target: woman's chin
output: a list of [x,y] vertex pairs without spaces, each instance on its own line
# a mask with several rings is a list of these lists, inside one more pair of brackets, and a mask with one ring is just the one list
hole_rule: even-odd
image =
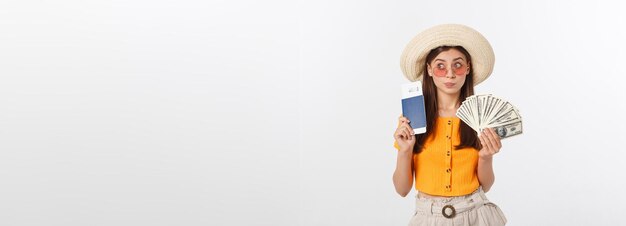
[[445,87],[438,88],[439,91],[445,94],[451,95],[456,94],[458,94],[460,92],[460,88],[452,87],[449,88],[444,86]]

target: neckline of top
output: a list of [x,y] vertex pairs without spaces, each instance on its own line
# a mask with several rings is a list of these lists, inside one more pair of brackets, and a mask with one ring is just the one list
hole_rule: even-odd
[[437,116],[437,119],[460,119],[460,118],[452,116],[450,117],[445,117]]

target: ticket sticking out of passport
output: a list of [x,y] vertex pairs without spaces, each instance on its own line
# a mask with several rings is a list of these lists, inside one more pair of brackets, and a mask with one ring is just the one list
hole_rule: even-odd
[[422,90],[422,86],[420,81],[410,83],[402,85],[402,115],[410,120],[409,125],[412,127],[415,134],[420,134],[426,132],[426,118],[424,98]]

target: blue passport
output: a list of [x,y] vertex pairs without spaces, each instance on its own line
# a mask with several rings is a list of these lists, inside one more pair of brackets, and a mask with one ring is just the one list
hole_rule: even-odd
[[409,125],[412,127],[415,134],[420,134],[426,132],[426,119],[425,106],[421,83],[422,82],[418,81],[407,84],[402,85],[402,115],[410,120]]

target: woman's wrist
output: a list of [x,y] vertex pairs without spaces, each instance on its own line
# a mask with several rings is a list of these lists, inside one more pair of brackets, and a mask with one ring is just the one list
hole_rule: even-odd
[[402,154],[407,154],[412,153],[413,149],[413,147],[408,147],[410,148],[402,148],[398,151]]
[[492,162],[493,156],[494,155],[485,155],[483,156],[479,156],[479,161],[486,162]]

